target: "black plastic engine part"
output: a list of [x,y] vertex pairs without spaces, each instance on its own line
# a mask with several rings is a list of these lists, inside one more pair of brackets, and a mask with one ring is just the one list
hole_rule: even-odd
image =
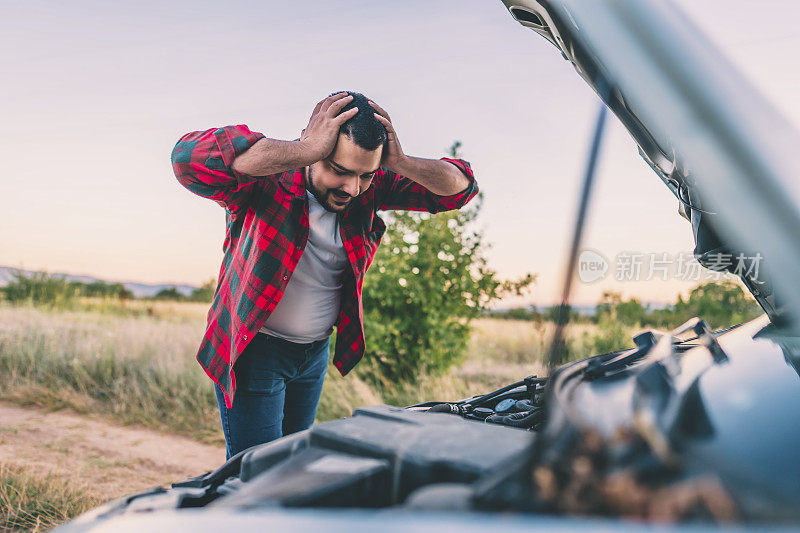
[[274,505],[289,507],[305,506],[324,507],[381,507],[389,504],[389,464],[388,460],[360,457],[309,447],[297,453],[243,485],[240,490],[214,504],[223,507],[253,508]]
[[[374,505],[390,505],[402,502],[411,491],[432,483],[471,483],[512,459],[527,454],[533,445],[534,434],[517,429],[485,424],[446,414],[421,412],[386,406],[378,406],[355,410],[352,417],[319,424],[286,444],[287,438],[255,448],[242,457],[242,477],[248,480],[248,485],[259,483],[262,478],[273,478],[273,472],[280,471],[282,479],[300,479],[308,463],[295,457],[315,457],[337,453],[346,462],[346,457],[379,459],[387,462],[389,475],[389,488],[379,491],[387,495],[386,500],[369,500]],[[375,478],[346,479],[332,478],[314,489],[318,495],[327,490],[335,491],[328,484],[347,484],[357,491],[380,478],[376,471],[370,471]],[[279,496],[271,492],[269,498],[288,503],[287,491]],[[228,505],[236,495],[218,499],[215,505]]]

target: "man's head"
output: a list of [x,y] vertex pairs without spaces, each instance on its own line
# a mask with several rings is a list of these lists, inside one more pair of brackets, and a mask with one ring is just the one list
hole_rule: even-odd
[[310,165],[307,187],[324,208],[330,211],[337,212],[344,211],[354,197],[360,195],[370,187],[373,176],[380,166],[383,147],[387,139],[386,128],[373,116],[373,109],[369,104],[366,97],[359,93],[347,91],[354,98],[340,112],[344,112],[354,107],[358,107],[358,112],[340,127],[337,143],[329,157]]

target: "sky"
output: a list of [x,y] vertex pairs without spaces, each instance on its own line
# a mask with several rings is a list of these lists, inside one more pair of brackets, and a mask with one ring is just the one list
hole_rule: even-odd
[[[1,127],[0,265],[91,275],[110,280],[200,284],[218,274],[225,216],[219,205],[185,191],[174,178],[168,156],[182,133],[238,123],[277,139],[296,139],[318,100],[337,90],[355,90],[368,95],[390,113],[406,154],[440,158],[455,139],[462,141],[462,156],[471,163],[485,197],[478,223],[490,245],[489,264],[505,279],[535,272],[538,281],[528,296],[507,302],[551,305],[559,296],[570,233],[598,99],[549,43],[513,20],[499,0],[311,1],[187,1],[118,3],[96,1],[46,2],[34,1],[6,3],[0,23],[0,107]],[[675,257],[693,248],[690,225],[676,214],[676,200],[638,156],[634,143],[613,116],[609,119],[583,245],[613,262],[621,253]],[[800,66],[795,53],[800,47],[799,5],[790,1],[679,0],[678,5],[794,124],[800,126]],[[607,289],[652,302],[668,302],[697,282],[663,279],[618,281],[611,275],[600,281],[575,285],[574,303],[591,304]]]

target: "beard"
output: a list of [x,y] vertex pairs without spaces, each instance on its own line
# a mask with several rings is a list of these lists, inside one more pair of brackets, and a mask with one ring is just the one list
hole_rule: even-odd
[[[308,189],[323,208],[328,211],[339,214],[346,210],[352,201],[352,200],[343,206],[335,206],[332,201],[332,197],[338,197],[334,193],[332,189],[328,189],[322,190],[314,183],[312,167],[307,167]],[[347,199],[342,196],[337,199]]]

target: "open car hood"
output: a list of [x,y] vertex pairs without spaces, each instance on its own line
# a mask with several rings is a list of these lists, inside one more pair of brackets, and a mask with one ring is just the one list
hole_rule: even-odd
[[[553,43],[620,120],[638,144],[640,154],[678,199],[679,212],[691,222],[696,242],[695,254],[706,267],[714,260],[718,268],[738,274],[774,322],[797,325],[790,317],[800,317],[800,184],[800,167],[795,153],[800,146],[800,135],[706,39],[676,7],[665,1],[623,0],[502,0],[515,19]],[[736,263],[739,254],[748,259],[749,272]],[[719,267],[721,257],[729,261],[726,267]]]

